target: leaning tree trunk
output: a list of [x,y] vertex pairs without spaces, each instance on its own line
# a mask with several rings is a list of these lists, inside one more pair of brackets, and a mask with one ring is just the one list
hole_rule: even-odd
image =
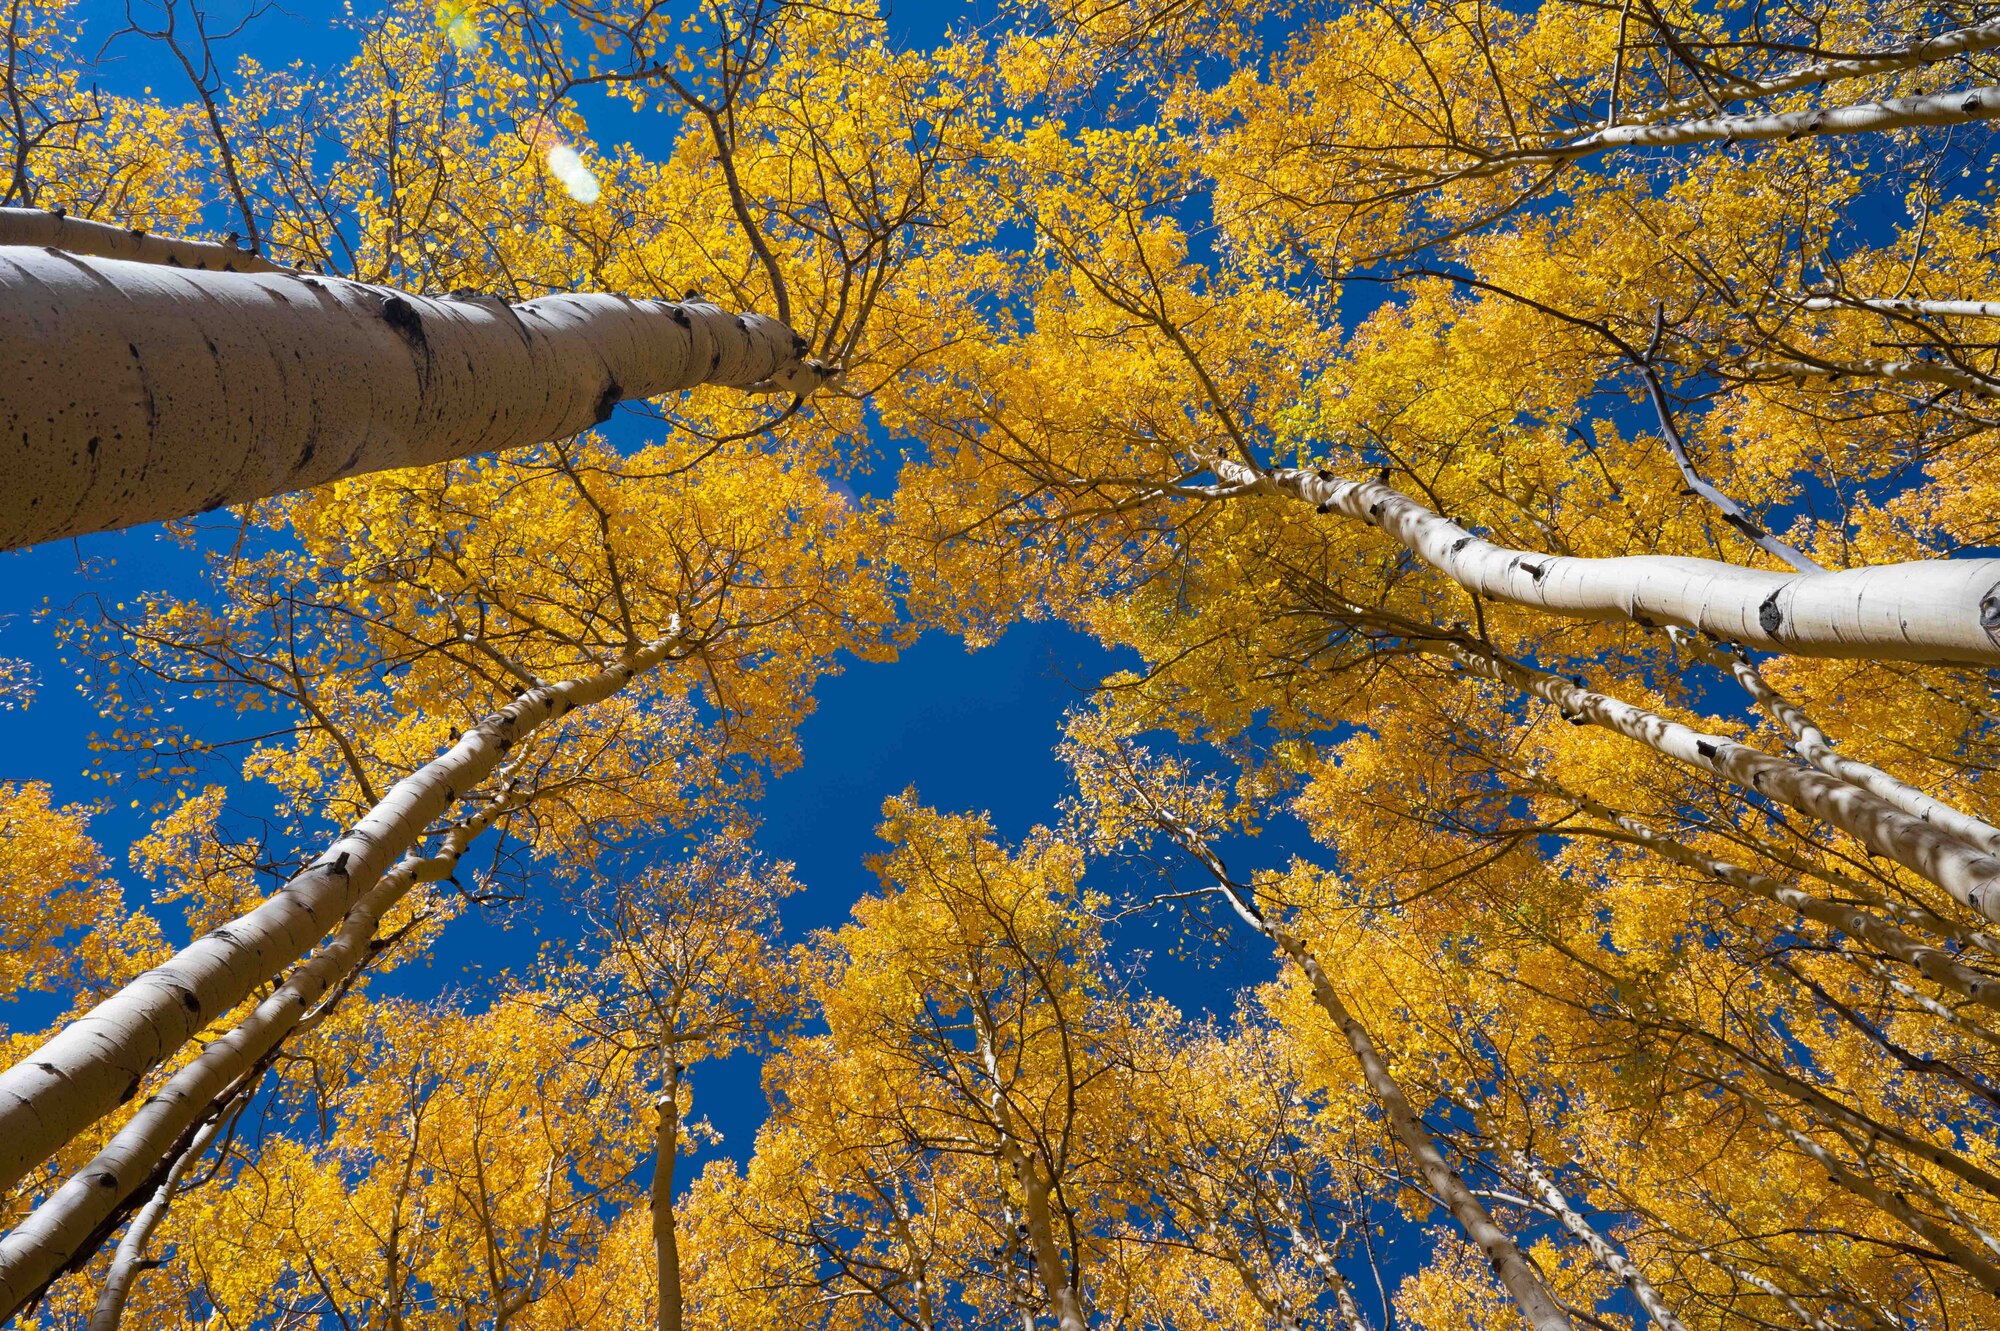
[[554,295],[515,304],[489,295],[429,297],[303,272],[205,272],[163,259],[139,263],[43,248],[0,247],[0,466],[0,549],[202,512],[375,471],[421,465],[564,438],[605,420],[616,403],[709,384],[804,396],[831,374],[803,356],[807,345],[783,324],[759,315],[734,315],[705,302],[668,302],[602,294]]
[[1533,1331],[1574,1331],[1574,1323],[1533,1264],[1444,1155],[1405,1093],[1365,1025],[1348,1009],[1304,940],[1263,913],[1249,888],[1230,876],[1223,861],[1205,839],[1161,804],[1138,781],[1128,783],[1156,826],[1208,871],[1225,901],[1248,926],[1268,940],[1305,976],[1313,999],[1345,1038],[1392,1133],[1416,1163],[1432,1193],[1458,1223],[1463,1234],[1486,1256],[1496,1277]]
[[[640,647],[626,660],[577,679],[537,686],[466,732],[450,750],[401,781],[315,862],[250,911],[205,935],[69,1024],[0,1074],[0,1193],[12,1188],[25,1174],[137,1091],[150,1073],[207,1025],[284,971],[362,902],[393,864],[415,848],[435,819],[492,773],[510,747],[553,719],[611,696],[665,660],[682,641],[678,633]],[[129,1192],[145,1174],[135,1166],[132,1178],[98,1179],[104,1190]]]
[[1800,656],[2000,665],[2000,558],[1928,560],[1818,573],[1775,572],[1703,559],[1673,556],[1573,557],[1509,548],[1485,540],[1383,483],[1337,479],[1330,472],[1281,467],[1262,472],[1225,458],[1214,458],[1211,467],[1231,493],[1260,492],[1286,496],[1378,527],[1415,555],[1473,594],[1577,619],[1633,622],[1645,627],[1674,625],[1742,645]]

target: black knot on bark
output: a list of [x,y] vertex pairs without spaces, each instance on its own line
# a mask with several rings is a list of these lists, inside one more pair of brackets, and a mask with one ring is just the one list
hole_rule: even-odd
[[622,387],[615,378],[610,378],[595,404],[593,424],[602,424],[610,418],[619,402],[623,400],[624,394]]
[[383,298],[380,309],[384,321],[414,347],[423,348],[426,344],[421,315],[413,304],[402,296],[393,293]]
[[1704,740],[1697,741],[1697,750],[1701,757],[1712,760],[1716,757],[1719,751],[1717,746]]
[[1764,633],[1775,637],[1783,626],[1784,616],[1778,604],[1780,590],[1774,590],[1758,607],[1758,622]]

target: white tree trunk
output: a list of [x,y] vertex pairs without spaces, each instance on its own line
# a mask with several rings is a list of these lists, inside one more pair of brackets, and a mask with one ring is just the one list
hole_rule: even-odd
[[1349,1011],[1315,957],[1298,936],[1266,917],[1257,907],[1248,888],[1232,878],[1212,845],[1159,802],[1135,775],[1122,778],[1156,826],[1207,869],[1229,906],[1254,930],[1266,938],[1306,977],[1314,1000],[1346,1038],[1372,1094],[1381,1106],[1392,1132],[1415,1161],[1434,1196],[1444,1203],[1469,1241],[1479,1249],[1533,1331],[1574,1331],[1573,1323],[1509,1233],[1493,1217],[1444,1156],[1404,1094],[1364,1024]]
[[1814,311],[1861,309],[1879,313],[1918,316],[1964,317],[2000,317],[2000,302],[1976,300],[1941,300],[1894,298],[1872,298],[1810,297],[1801,302],[1803,308]]
[[1088,1331],[1088,1325],[1055,1234],[1051,1204],[1051,1180],[1044,1174],[1044,1155],[1036,1144],[1024,1141],[1015,1124],[990,1029],[978,993],[972,999],[977,1050],[990,1088],[987,1107],[998,1137],[1001,1156],[1022,1185],[1030,1249],[1034,1258],[1037,1276],[1057,1321],[1059,1331]]
[[1543,1205],[1551,1211],[1566,1231],[1583,1243],[1601,1265],[1625,1285],[1648,1315],[1650,1325],[1660,1331],[1688,1331],[1685,1326],[1638,1267],[1622,1252],[1602,1236],[1571,1204],[1555,1183],[1540,1170],[1526,1151],[1508,1145],[1507,1155],[1524,1176]]
[[144,1265],[146,1251],[154,1231],[165,1216],[178,1190],[183,1175],[206,1151],[229,1120],[227,1113],[220,1113],[197,1133],[149,1200],[132,1221],[116,1249],[103,1286],[88,1323],[88,1331],[117,1331],[135,1282]]
[[[1753,82],[1734,82],[1715,88],[1715,96],[1725,103],[1732,103],[1775,96],[1813,86],[1892,73],[2000,46],[2000,21],[1991,21],[1919,40],[1905,48],[1854,57],[1815,61],[1785,74]],[[1688,98],[1655,108],[1647,114],[1634,117],[1634,122],[1650,123],[1700,112],[1711,104],[1700,99]]]
[[1917,383],[1935,385],[1986,398],[2000,396],[2000,380],[1966,370],[1942,361],[1872,358],[1863,357],[1829,362],[1750,360],[1742,363],[1745,369],[1754,374],[1784,375],[1801,382],[1809,379],[1872,378],[1895,383]]
[[828,377],[789,328],[763,316],[729,314],[711,304],[662,302],[599,294],[549,296],[513,305],[492,296],[426,297],[329,277],[214,272],[25,248],[0,249],[0,457],[0,549],[207,511],[363,473],[425,464],[569,437],[607,418],[614,404],[712,383],[753,391],[813,392]]
[[0,1240],[0,1324],[68,1262],[96,1230],[153,1171],[200,1116],[218,1103],[366,960],[368,946],[387,913],[420,881],[441,881],[451,875],[468,846],[504,812],[530,802],[530,795],[501,796],[447,834],[436,856],[407,855],[387,871],[343,918],[331,941],[291,975],[243,1021],[207,1045],[196,1059],[169,1078],[93,1159]]
[[1991,920],[2000,921],[2000,858],[1976,850],[1925,821],[1839,778],[1783,760],[1731,739],[1700,732],[1650,711],[1494,653],[1489,655],[1450,641],[1426,640],[1413,645],[1557,706],[1565,716],[1610,730],[1688,766],[1710,772],[1831,825],[1861,841],[1872,854],[1891,859],[1946,891],[1959,903]]
[[2000,116],[2000,87],[1982,87],[1872,102],[1783,113],[1729,115],[1647,125],[1628,124],[1610,127],[1553,149],[1521,153],[1519,157],[1531,161],[1574,159],[1619,147],[1676,147],[1708,142],[1731,142],[1887,131],[1908,128],[1956,125]]
[[292,271],[248,251],[229,245],[152,235],[141,228],[126,228],[70,216],[63,211],[28,208],[0,208],[0,246],[29,246],[50,248],[70,253],[200,270],[270,273]]
[[1844,933],[1921,972],[1943,988],[1991,1010],[2000,1011],[2000,982],[1959,962],[1947,952],[1918,940],[1859,906],[1829,902],[1770,876],[1709,856],[1654,831],[1644,823],[1591,798],[1563,790],[1561,795],[1576,802],[1586,811],[1624,831],[1631,839],[1671,860],[1794,911],[1805,918]]
[[1628,620],[1647,627],[1675,625],[1728,641],[1791,655],[2000,665],[2000,559],[1929,560],[1812,574],[1760,570],[1709,560],[1671,556],[1633,556],[1598,559],[1551,555],[1496,546],[1379,482],[1338,480],[1329,473],[1287,468],[1261,472],[1225,458],[1216,458],[1211,467],[1229,487],[1288,496],[1372,524],[1472,593],[1573,618],[1604,621]]
[[[552,719],[610,696],[665,659],[680,639],[676,635],[650,643],[619,664],[577,679],[533,689],[467,731],[452,749],[403,780],[315,862],[255,908],[189,945],[165,963],[143,974],[0,1074],[0,1193],[11,1189],[22,1176],[138,1090],[145,1077],[210,1022],[234,1007],[301,957],[373,889],[391,864],[413,850],[432,823],[494,771],[506,749]],[[113,1178],[114,1185],[130,1190],[140,1180]]]
[[1720,659],[1720,664],[1793,735],[1798,753],[1816,768],[1849,783],[1934,826],[1976,850],[2000,856],[2000,828],[1965,813],[1871,765],[1838,753],[1825,733],[1798,707],[1773,689],[1753,664],[1735,653]]
[[1442,1200],[1470,1241],[1489,1259],[1499,1280],[1534,1331],[1573,1331],[1573,1323],[1551,1294],[1541,1276],[1444,1157],[1406,1098],[1364,1025],[1348,1011],[1315,959],[1296,936],[1258,917],[1257,926],[1304,972],[1317,1003],[1341,1030],[1360,1065],[1366,1083],[1382,1108],[1394,1135],[1410,1153],[1435,1196]]

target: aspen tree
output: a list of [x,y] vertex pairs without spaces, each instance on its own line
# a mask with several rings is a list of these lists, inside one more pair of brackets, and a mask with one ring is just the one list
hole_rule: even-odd
[[1251,888],[1232,877],[1197,825],[1169,802],[1176,794],[1159,773],[1143,771],[1147,756],[1113,742],[1107,752],[1087,733],[1073,738],[1065,753],[1085,789],[1085,801],[1130,803],[1132,810],[1122,821],[1117,814],[1096,813],[1097,831],[1113,844],[1132,836],[1164,835],[1208,870],[1232,910],[1274,946],[1306,976],[1314,1000],[1347,1040],[1368,1087],[1381,1106],[1395,1137],[1411,1155],[1432,1192],[1442,1200],[1468,1239],[1486,1258],[1531,1327],[1568,1328],[1574,1324],[1508,1232],[1494,1221],[1484,1204],[1439,1150],[1367,1027],[1352,1014],[1315,956],[1291,929],[1271,919],[1252,897]]
[[686,1074],[696,1062],[758,1050],[790,1006],[786,965],[774,946],[777,899],[797,890],[788,865],[763,865],[740,834],[722,834],[701,845],[692,859],[610,887],[597,927],[599,962],[589,972],[575,966],[570,980],[581,992],[556,991],[546,1005],[551,1019],[571,1024],[630,1061],[633,1082],[652,1088],[652,1172],[648,1203],[657,1285],[654,1322],[661,1331],[679,1331],[685,1320],[680,1233],[674,1194],[677,1158],[691,1147],[686,1121],[692,1097]]
[[207,511],[368,472],[417,466],[566,438],[605,420],[616,404],[709,383],[805,396],[828,376],[802,358],[803,342],[774,320],[727,314],[713,305],[631,300],[613,296],[551,296],[514,305],[500,299],[433,298],[311,275],[217,273],[40,250],[0,250],[0,349],[21,371],[6,396],[10,507],[0,518],[0,540],[9,547]]

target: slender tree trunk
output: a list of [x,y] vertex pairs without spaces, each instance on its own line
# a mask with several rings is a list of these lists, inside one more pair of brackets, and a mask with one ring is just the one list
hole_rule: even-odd
[[[1753,359],[1742,362],[1743,368],[1751,373],[1772,376],[1788,376],[1798,381],[1819,378],[1874,378],[1896,383],[1916,383],[1934,385],[1988,398],[2000,396],[2000,379],[1967,370],[1942,361],[1928,361],[1900,358],[1857,357],[1837,360],[1771,360]],[[1796,352],[1810,357],[1812,352]]]
[[1991,1010],[2000,1011],[2000,982],[1958,962],[1950,953],[1924,943],[1860,907],[1827,901],[1769,876],[1701,853],[1590,797],[1563,788],[1562,795],[1596,817],[1615,825],[1635,842],[1681,864],[1794,911],[1805,918],[1844,933],[1921,972],[1939,986]]
[[[1716,89],[1714,95],[1727,104],[1773,96],[1825,84],[1901,71],[2000,46],[2000,22],[1991,21],[1917,40],[1906,48],[1850,57],[1815,61],[1785,74],[1753,82],[1733,81]],[[1633,121],[1647,123],[1697,113],[1712,103],[1691,98],[1661,106]]]
[[1684,764],[1716,775],[1830,824],[1860,841],[1874,854],[1891,859],[1946,891],[1954,900],[1990,920],[2000,921],[2000,858],[1978,851],[1919,818],[1839,778],[1783,760],[1725,737],[1709,735],[1543,670],[1527,667],[1496,652],[1477,651],[1446,639],[1414,644],[1463,666],[1470,672],[1505,683],[1559,707],[1566,716],[1610,730]]
[[1895,315],[1955,317],[2000,317],[2000,301],[1911,299],[1896,297],[1867,298],[1863,297],[1810,297],[1801,302],[1803,308],[1815,311],[1857,309]]
[[1054,1233],[1049,1180],[1044,1174],[1041,1149],[1023,1141],[1015,1126],[989,1025],[975,994],[974,999],[976,1037],[983,1070],[990,1085],[988,1109],[998,1135],[1002,1157],[1022,1185],[1025,1207],[1025,1221],[1038,1277],[1061,1331],[1089,1331],[1081,1304]]
[[1655,124],[1613,126],[1546,152],[1526,152],[1519,155],[1529,161],[1575,159],[1621,147],[1676,147],[1711,142],[1733,142],[1866,133],[1961,124],[2000,116],[2000,87],[1976,87],[1927,95],[1779,113],[1725,115]]
[[1984,853],[2000,855],[2000,828],[1963,812],[1872,766],[1838,753],[1825,733],[1798,707],[1772,688],[1753,663],[1736,654],[1718,658],[1720,663],[1745,690],[1792,734],[1799,754],[1819,770],[1855,786]]
[[1434,1195],[1443,1201],[1467,1238],[1487,1257],[1500,1281],[1534,1331],[1575,1331],[1571,1320],[1547,1288],[1539,1273],[1446,1159],[1408,1101],[1364,1025],[1352,1015],[1303,941],[1265,916],[1255,905],[1249,890],[1232,878],[1213,847],[1159,803],[1135,780],[1129,785],[1159,827],[1209,871],[1222,895],[1241,919],[1270,942],[1305,975],[1314,999],[1347,1040],[1361,1068],[1365,1082],[1381,1106],[1393,1134],[1414,1159]]
[[117,1331],[133,1286],[145,1262],[145,1254],[153,1232],[167,1213],[187,1169],[204,1154],[224,1125],[228,1115],[220,1114],[204,1126],[174,1164],[165,1179],[132,1221],[116,1249],[103,1286],[88,1323],[88,1331]]
[[678,1097],[679,1081],[670,1052],[665,1090],[655,1102],[655,1167],[650,1189],[651,1219],[658,1285],[657,1331],[681,1331],[684,1313],[681,1275],[679,1267],[677,1224],[672,1195],[678,1149],[678,1130],[681,1110]]
[[1260,918],[1260,928],[1307,977],[1315,1000],[1343,1033],[1360,1065],[1366,1083],[1384,1111],[1394,1135],[1411,1154],[1434,1194],[1440,1198],[1476,1247],[1492,1262],[1494,1272],[1535,1331],[1573,1331],[1573,1324],[1509,1234],[1491,1216],[1454,1168],[1448,1163],[1406,1099],[1364,1025],[1348,1011],[1315,959],[1296,936]]
[[201,1115],[229,1098],[237,1086],[367,959],[368,947],[384,917],[418,881],[441,881],[453,872],[467,847],[502,813],[527,801],[520,797],[502,797],[448,834],[437,856],[407,856],[386,872],[345,916],[330,943],[294,972],[244,1020],[206,1046],[198,1057],[171,1077],[86,1165],[0,1240],[0,1323],[67,1264],[168,1155]]
[[[536,687],[467,731],[450,750],[401,782],[315,862],[258,906],[189,945],[167,962],[143,974],[0,1074],[0,1192],[10,1189],[30,1170],[137,1091],[147,1075],[203,1028],[292,964],[372,890],[392,863],[414,849],[433,821],[493,772],[507,749],[552,719],[610,696],[666,658],[681,639],[676,635],[647,644],[625,661],[577,679]],[[137,1177],[111,1180],[110,1187],[136,1187]]]
[[0,208],[0,246],[29,246],[56,249],[67,253],[192,269],[226,272],[275,273],[291,271],[252,252],[229,245],[152,235],[141,228],[126,228],[70,216],[63,211],[32,208]]
[[607,418],[616,403],[708,384],[804,395],[827,378],[790,328],[760,315],[733,315],[704,302],[672,303],[598,294],[549,296],[514,305],[486,296],[426,297],[340,279],[284,271],[266,274],[213,272],[29,248],[0,248],[0,363],[8,367],[0,418],[0,549],[208,511],[359,474],[420,465],[569,437]]
[[1727,641],[1797,656],[2000,664],[2000,558],[1919,561],[1815,574],[1783,573],[1677,556],[1634,556],[1596,559],[1551,555],[1496,546],[1379,482],[1337,480],[1330,473],[1288,468],[1264,472],[1218,457],[1212,469],[1231,488],[1282,495],[1377,526],[1421,559],[1474,594],[1579,619],[1679,626]]
[[1554,1182],[1540,1170],[1526,1152],[1508,1145],[1506,1154],[1527,1180],[1536,1196],[1555,1216],[1564,1229],[1584,1245],[1604,1268],[1628,1288],[1658,1331],[1687,1331],[1685,1325],[1665,1302],[1656,1289],[1628,1256],[1607,1240],[1575,1209]]

